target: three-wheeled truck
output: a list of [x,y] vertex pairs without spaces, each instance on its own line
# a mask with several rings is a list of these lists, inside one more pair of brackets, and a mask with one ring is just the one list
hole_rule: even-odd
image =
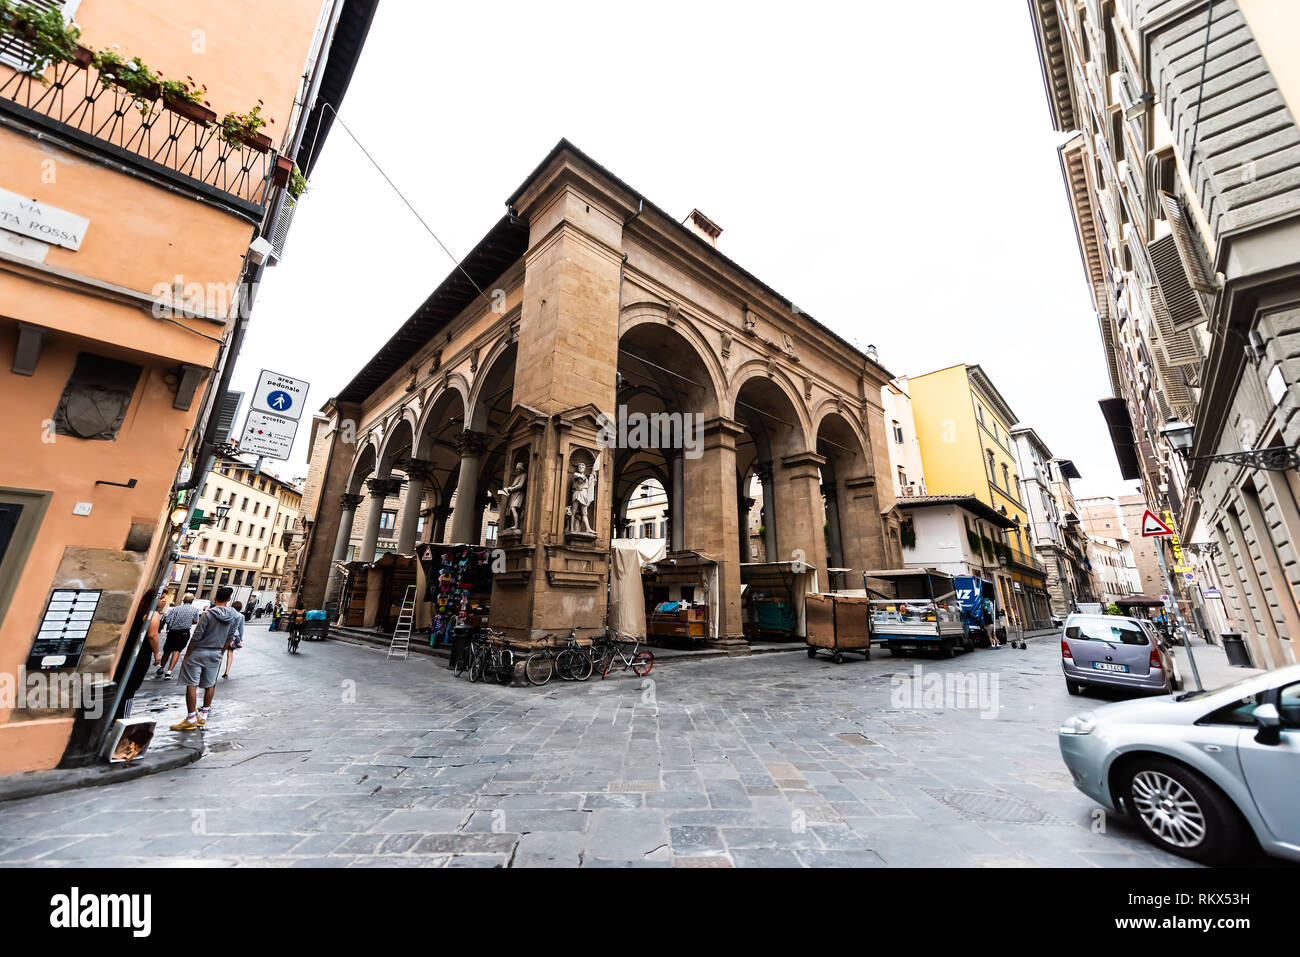
[[952,576],[924,568],[868,570],[864,575],[864,583],[869,599],[869,614],[872,640],[888,647],[892,656],[898,657],[921,651],[937,652],[941,657],[953,657],[958,646],[969,652],[974,645],[957,599]]

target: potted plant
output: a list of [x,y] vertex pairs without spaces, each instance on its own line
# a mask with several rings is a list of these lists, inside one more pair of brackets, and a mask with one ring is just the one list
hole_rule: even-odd
[[307,189],[307,181],[301,172],[294,165],[287,188],[287,191],[291,199],[296,202]]
[[261,108],[264,104],[260,99],[257,106],[243,114],[229,113],[222,118],[220,135],[222,140],[236,149],[241,149],[246,146],[262,153],[268,152],[271,147],[270,137],[259,132],[268,122],[274,123],[273,119],[269,120],[261,115]]
[[31,47],[31,59],[26,72],[43,80],[41,76],[51,63],[60,62],[77,63],[83,66],[78,41],[81,31],[75,24],[65,22],[59,9],[55,7],[37,7],[29,2],[16,6],[7,0],[0,0],[0,33],[20,38]]
[[141,113],[151,112],[153,103],[161,97],[162,86],[160,77],[151,72],[138,56],[126,60],[111,49],[106,48],[95,54],[95,66],[98,71],[101,85],[106,89],[111,85],[122,89],[134,100]]
[[206,87],[196,85],[192,77],[187,76],[185,80],[164,80],[161,89],[163,102],[167,109],[206,127],[216,121],[216,115],[203,98]]

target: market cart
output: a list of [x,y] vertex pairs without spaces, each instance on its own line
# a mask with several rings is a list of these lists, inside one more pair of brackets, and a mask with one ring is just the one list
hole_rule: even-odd
[[867,659],[871,657],[871,636],[868,616],[869,606],[868,599],[864,597],[829,594],[809,594],[804,596],[805,608],[807,652],[810,659],[815,658],[819,650],[829,651],[836,664],[843,663],[845,652],[860,653]]

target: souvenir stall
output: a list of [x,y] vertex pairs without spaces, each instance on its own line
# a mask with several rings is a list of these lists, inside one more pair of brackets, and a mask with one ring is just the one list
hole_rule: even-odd
[[804,640],[806,634],[805,595],[818,592],[817,573],[814,567],[802,561],[741,563],[742,619],[746,640]]
[[417,548],[426,583],[424,598],[431,605],[432,617],[429,644],[450,643],[453,629],[459,625],[482,627],[488,624],[492,590],[491,557],[492,549],[480,546],[434,544],[422,544]]
[[701,641],[717,637],[718,568],[715,560],[697,552],[684,550],[665,555],[657,561],[647,564],[642,570],[645,617],[644,622],[645,635],[652,643],[673,640]]

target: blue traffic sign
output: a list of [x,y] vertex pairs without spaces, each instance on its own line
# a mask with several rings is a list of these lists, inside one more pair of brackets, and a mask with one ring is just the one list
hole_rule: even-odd
[[267,403],[273,409],[279,412],[285,412],[293,405],[293,398],[285,391],[277,390],[270,392],[267,396]]

